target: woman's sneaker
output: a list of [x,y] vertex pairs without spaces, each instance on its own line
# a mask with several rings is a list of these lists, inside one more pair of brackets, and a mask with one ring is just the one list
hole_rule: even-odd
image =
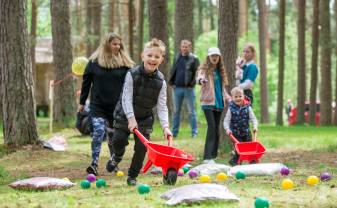
[[90,174],[95,174],[93,175],[98,176],[98,167],[94,165],[90,165],[86,170],[87,173]]
[[117,168],[118,163],[111,159],[106,163],[106,170],[109,172],[117,171],[118,167]]
[[128,177],[127,180],[127,184],[130,186],[136,186],[137,185],[137,181],[136,178]]

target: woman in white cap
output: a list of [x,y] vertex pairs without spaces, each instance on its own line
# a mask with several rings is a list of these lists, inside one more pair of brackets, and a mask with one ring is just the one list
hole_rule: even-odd
[[218,130],[220,122],[222,112],[224,109],[225,103],[231,98],[227,92],[226,87],[228,83],[227,77],[219,48],[213,47],[208,49],[208,55],[205,60],[203,64],[199,67],[197,75],[196,82],[201,85],[201,93],[200,97],[201,105],[205,115],[207,122],[208,127],[207,132],[206,140],[204,150],[204,163],[214,163],[214,159],[218,156],[217,155],[219,140],[220,135]]

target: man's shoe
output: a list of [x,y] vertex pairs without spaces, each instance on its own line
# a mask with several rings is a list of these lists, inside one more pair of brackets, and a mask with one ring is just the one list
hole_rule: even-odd
[[95,174],[93,175],[98,176],[98,172],[97,168],[98,170],[97,166],[91,165],[86,169],[86,172],[89,174]]
[[111,159],[106,163],[106,169],[108,172],[112,172],[117,170],[118,169],[117,165],[119,164],[117,163]]
[[127,184],[130,186],[136,186],[137,185],[137,181],[136,178],[134,178],[128,177],[127,180]]

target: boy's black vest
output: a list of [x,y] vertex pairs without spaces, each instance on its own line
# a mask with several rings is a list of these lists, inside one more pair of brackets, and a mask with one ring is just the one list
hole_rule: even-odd
[[249,105],[240,106],[236,105],[232,100],[229,105],[230,110],[231,114],[230,129],[233,133],[235,137],[243,138],[242,137],[250,138],[249,121]]
[[[152,127],[154,122],[153,109],[157,104],[159,94],[163,84],[164,78],[163,74],[157,70],[153,73],[149,74],[146,73],[143,65],[139,65],[132,69],[130,71],[133,81],[133,107],[135,118],[136,118],[139,130],[143,132],[148,134],[152,132]],[[126,117],[125,113],[122,107],[122,95],[116,106],[114,113],[114,127],[123,130],[128,131],[128,121]]]

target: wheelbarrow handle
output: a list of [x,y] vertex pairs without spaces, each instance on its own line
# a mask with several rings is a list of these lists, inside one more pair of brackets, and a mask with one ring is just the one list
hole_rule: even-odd
[[235,136],[231,133],[230,132],[229,136],[231,139],[235,144],[240,142],[234,137]]
[[142,143],[146,146],[148,145],[149,140],[147,140],[137,128],[134,128],[133,131],[136,136],[140,139]]
[[255,129],[253,132],[253,141],[255,142],[257,139],[257,131]]

